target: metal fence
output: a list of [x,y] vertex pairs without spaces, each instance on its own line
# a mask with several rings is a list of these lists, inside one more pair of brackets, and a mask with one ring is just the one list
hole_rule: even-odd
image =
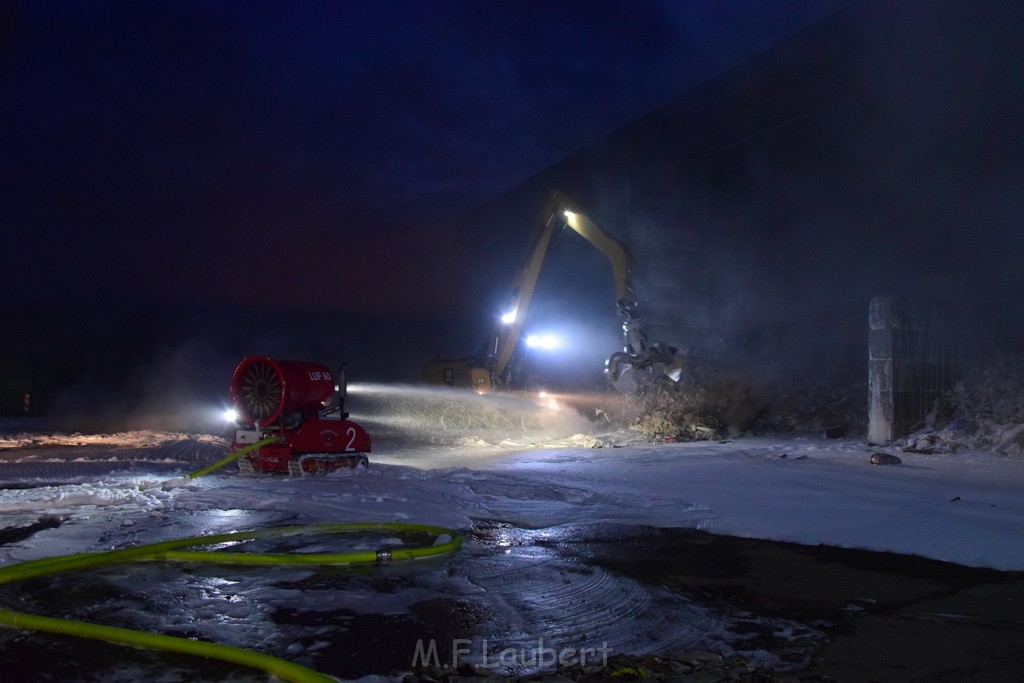
[[905,298],[875,297],[869,305],[869,418],[868,443],[884,445],[892,443],[921,427],[941,396],[963,378],[980,359],[978,351],[989,346],[985,341],[989,331],[975,324],[969,324],[963,308],[935,302],[921,302]]

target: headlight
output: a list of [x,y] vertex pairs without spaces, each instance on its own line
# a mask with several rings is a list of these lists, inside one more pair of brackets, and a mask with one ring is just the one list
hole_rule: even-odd
[[547,351],[553,350],[558,348],[562,345],[562,341],[557,335],[544,333],[545,334],[532,334],[527,336],[525,340],[527,347],[532,348],[538,348]]

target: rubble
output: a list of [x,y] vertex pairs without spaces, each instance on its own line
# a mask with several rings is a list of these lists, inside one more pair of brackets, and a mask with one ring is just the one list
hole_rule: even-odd
[[637,416],[627,429],[641,434],[651,441],[665,442],[711,440],[721,440],[721,420],[714,413],[714,408],[704,388],[685,388],[679,385],[665,384],[637,397]]
[[827,438],[837,438],[866,432],[868,419],[867,412],[867,379],[834,376],[814,376],[792,381],[788,385],[784,385],[766,399],[767,407],[753,427],[754,431],[782,433],[796,430],[819,431]]
[[602,448],[609,445],[599,438],[588,434],[579,433],[563,438],[540,439],[524,437],[516,439],[506,437],[496,444],[488,441],[479,436],[468,436],[460,438],[455,442],[457,446],[470,447],[533,448]]
[[897,456],[890,454],[879,452],[877,452],[870,455],[869,462],[874,465],[898,465],[902,463],[902,460]]
[[479,436],[472,435],[460,438],[456,440],[455,445],[462,447],[487,447],[493,445]]
[[931,413],[925,418],[921,428],[902,441],[903,451],[927,454],[955,453],[961,450],[983,450],[1010,456],[1024,456],[1024,354],[999,354],[970,372],[965,379],[937,400]]
[[852,379],[839,374],[811,373],[783,384],[759,380],[747,381],[727,372],[705,373],[699,388],[678,385],[661,387],[640,399],[638,414],[630,428],[655,441],[675,441],[715,440],[745,434],[784,433],[794,431],[817,431],[829,439],[867,432],[867,377]]
[[[589,412],[579,410],[594,423],[594,436],[579,434],[563,439],[544,440],[522,438],[492,445],[479,437],[466,437],[460,445],[518,447],[573,447],[596,448],[635,444],[719,440],[744,435],[783,433],[795,431],[816,432],[826,438],[842,438],[867,433],[867,376],[845,365],[832,372],[807,372],[782,382],[740,378],[738,373],[702,369],[700,385],[661,383],[632,398],[589,407]],[[984,450],[1012,456],[1024,456],[1024,355],[1001,355],[976,368],[962,383],[939,399],[920,429],[896,444],[904,451],[929,454],[954,453],[963,450]]]
[[605,443],[601,439],[587,434],[578,433],[569,437],[544,444],[545,447],[555,448],[570,447],[593,448],[600,448],[605,447]]
[[[818,432],[828,439],[867,433],[867,379],[864,373],[838,371],[831,373],[808,373],[782,383],[746,382],[722,372],[703,374],[700,388],[663,386],[641,398],[629,429],[651,442],[713,440],[748,434],[765,434],[798,431]],[[964,450],[982,450],[1010,456],[1024,456],[1024,354],[999,354],[976,366],[963,381],[939,399],[918,430],[896,444],[905,452],[930,454],[953,453]]]

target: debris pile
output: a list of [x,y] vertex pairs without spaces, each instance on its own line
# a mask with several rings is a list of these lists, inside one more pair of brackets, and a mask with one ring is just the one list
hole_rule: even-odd
[[662,442],[713,440],[720,439],[722,423],[708,399],[707,391],[703,388],[684,388],[679,385],[665,385],[654,388],[636,398],[638,417],[628,426],[631,431],[638,432],[651,441]]
[[903,448],[905,452],[927,453],[954,453],[962,449],[990,451],[1011,456],[1024,456],[1024,354],[999,354],[977,367],[961,382],[937,400],[923,427],[906,438]]
[[630,428],[658,441],[714,440],[748,434],[783,433],[799,430],[821,430],[836,429],[843,435],[865,433],[867,425],[867,377],[852,377],[835,374],[813,374],[788,381],[784,384],[745,380],[726,373],[719,373],[704,379],[698,389],[675,385],[661,386],[639,399],[638,416]]
[[868,421],[867,381],[865,372],[863,377],[814,376],[791,382],[778,390],[767,399],[767,408],[756,420],[753,431],[760,433],[777,433],[798,430],[822,430],[841,425],[846,435],[866,433]]
[[462,447],[494,447],[526,449],[531,448],[602,448],[607,445],[602,439],[588,434],[579,433],[563,438],[532,438],[528,436],[501,439],[500,442],[490,442],[478,436],[469,436],[458,439],[455,444]]

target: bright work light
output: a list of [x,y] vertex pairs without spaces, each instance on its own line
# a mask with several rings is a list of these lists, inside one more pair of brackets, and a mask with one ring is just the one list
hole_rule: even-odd
[[540,334],[532,334],[527,336],[525,340],[526,345],[530,348],[538,348],[547,351],[555,349],[561,346],[561,339],[553,334],[544,333]]

